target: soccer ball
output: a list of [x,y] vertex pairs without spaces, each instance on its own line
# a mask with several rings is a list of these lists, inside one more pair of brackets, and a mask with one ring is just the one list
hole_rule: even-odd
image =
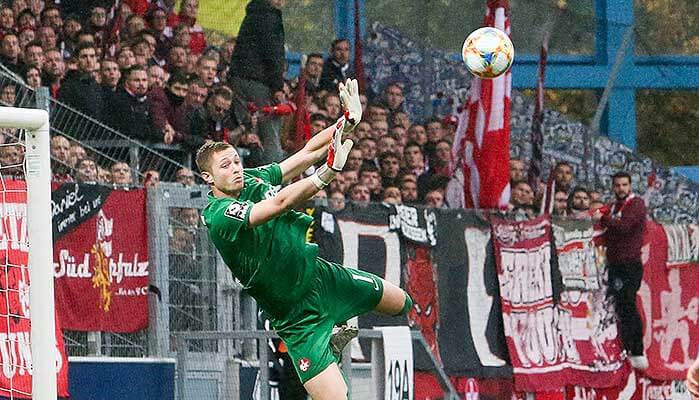
[[500,76],[507,72],[513,63],[514,57],[514,47],[508,35],[499,29],[491,27],[483,27],[471,33],[464,42],[462,50],[462,57],[468,70],[477,77],[485,79],[492,79]]

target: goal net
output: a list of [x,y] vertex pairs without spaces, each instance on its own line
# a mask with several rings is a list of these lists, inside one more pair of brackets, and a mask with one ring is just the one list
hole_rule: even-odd
[[53,281],[53,255],[52,249],[49,129],[48,114],[42,110],[0,107],[0,193],[2,202],[0,206],[0,345],[0,396],[13,399],[30,398],[41,400],[57,398],[57,366],[65,370],[56,348],[56,332]]

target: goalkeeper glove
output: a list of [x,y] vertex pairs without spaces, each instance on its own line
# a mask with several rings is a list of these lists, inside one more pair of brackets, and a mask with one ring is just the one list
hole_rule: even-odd
[[342,135],[346,130],[348,123],[342,116],[335,125],[335,130],[328,149],[327,161],[311,176],[312,181],[319,190],[325,188],[335,177],[343,169],[353,145],[353,141],[349,139],[342,142]]
[[362,114],[362,106],[360,101],[358,84],[356,79],[347,79],[345,83],[340,83],[338,87],[339,91],[339,96],[344,109],[345,110],[344,117],[347,122],[344,127],[344,134],[352,131],[361,120]]

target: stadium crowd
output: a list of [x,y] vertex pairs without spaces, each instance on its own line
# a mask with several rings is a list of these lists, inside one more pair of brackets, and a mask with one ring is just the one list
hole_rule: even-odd
[[[206,140],[224,140],[238,146],[247,168],[278,160],[300,148],[304,141],[333,122],[343,113],[336,85],[354,74],[350,62],[350,42],[341,38],[332,42],[327,56],[315,52],[304,56],[300,77],[285,81],[284,38],[281,9],[283,0],[251,0],[238,38],[229,38],[219,46],[210,46],[198,21],[198,0],[181,0],[176,13],[174,0],[127,0],[119,2],[97,1],[55,3],[39,0],[6,0],[0,9],[0,62],[32,87],[48,86],[52,97],[144,143],[178,144],[192,155]],[[331,208],[339,211],[350,204],[361,204],[371,201],[395,204],[421,204],[433,207],[449,207],[444,196],[451,176],[450,163],[456,120],[452,116],[421,120],[405,111],[402,84],[393,83],[369,98],[363,94],[364,118],[353,133],[354,146],[345,169],[319,197]],[[122,186],[159,184],[161,170],[143,170],[140,183],[125,162],[102,165],[79,144],[57,135],[51,141],[54,181],[92,182]],[[582,215],[583,210],[602,206],[599,193],[574,186],[573,167],[561,162],[555,167],[556,189],[553,214]],[[533,216],[540,208],[541,188],[532,188],[526,180],[526,163],[516,159],[510,161],[511,208]],[[15,146],[0,147],[0,160],[3,166],[19,165],[22,154]],[[5,105],[16,104],[16,86],[8,83],[0,89],[0,102]],[[176,172],[175,179],[186,184],[195,184],[194,172],[185,168]]]

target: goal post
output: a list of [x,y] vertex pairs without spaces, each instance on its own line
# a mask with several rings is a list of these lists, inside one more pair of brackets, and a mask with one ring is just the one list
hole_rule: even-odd
[[0,128],[15,128],[25,130],[25,141],[24,172],[27,189],[27,198],[26,219],[28,239],[31,248],[28,254],[28,273],[30,281],[29,293],[30,301],[32,376],[32,398],[38,400],[57,399],[55,307],[54,301],[51,196],[51,181],[49,115],[45,110],[5,107],[0,107]]

